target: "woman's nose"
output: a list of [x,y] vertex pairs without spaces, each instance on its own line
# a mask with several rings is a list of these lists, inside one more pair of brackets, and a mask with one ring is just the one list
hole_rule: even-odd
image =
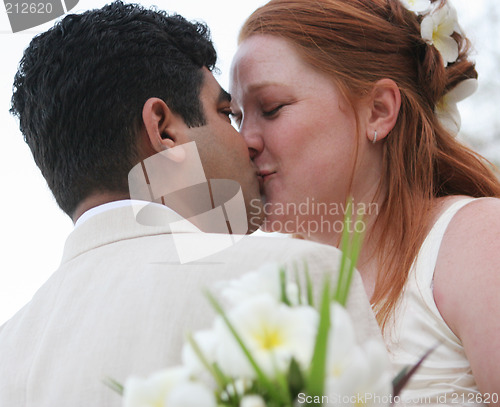
[[264,142],[260,132],[257,127],[248,122],[247,123],[243,122],[239,130],[240,133],[247,145],[249,151],[250,157],[252,160],[261,153],[264,147]]

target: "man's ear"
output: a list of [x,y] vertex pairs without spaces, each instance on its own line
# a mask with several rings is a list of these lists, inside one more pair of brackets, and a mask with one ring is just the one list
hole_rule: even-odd
[[367,109],[366,136],[373,143],[376,136],[375,142],[385,138],[394,127],[396,123],[401,105],[401,96],[399,88],[393,80],[389,79],[381,79],[374,86],[367,102]]
[[148,99],[143,106],[142,115],[144,126],[152,148],[157,152],[160,152],[174,147],[185,142],[183,129],[186,127],[184,121],[177,115],[172,112],[172,111],[162,99],[154,97]]

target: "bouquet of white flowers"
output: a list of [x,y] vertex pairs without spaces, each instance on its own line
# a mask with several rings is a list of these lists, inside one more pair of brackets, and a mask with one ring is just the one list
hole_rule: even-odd
[[[123,395],[124,407],[277,407],[305,405],[360,406],[386,406],[392,404],[395,397],[412,372],[402,372],[393,384],[386,348],[379,340],[357,345],[352,323],[345,308],[351,280],[360,250],[362,235],[344,233],[342,240],[343,252],[335,290],[328,279],[324,280],[319,301],[314,298],[314,289],[305,264],[301,274],[296,268],[292,279],[288,271],[276,264],[269,264],[236,280],[220,283],[218,288],[227,305],[226,310],[212,294],[207,293],[207,297],[218,314],[211,329],[197,332],[189,336],[182,352],[183,365],[166,369],[146,378],[130,377],[123,386],[110,379],[107,384]],[[348,214],[344,222],[351,222]]]

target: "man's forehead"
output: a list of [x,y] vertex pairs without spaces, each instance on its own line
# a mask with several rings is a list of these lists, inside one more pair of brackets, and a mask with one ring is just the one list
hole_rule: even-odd
[[231,101],[231,95],[227,91],[222,88],[212,73],[207,68],[203,68],[204,70],[204,78],[202,94],[203,93],[208,96],[216,102],[218,103],[229,102]]

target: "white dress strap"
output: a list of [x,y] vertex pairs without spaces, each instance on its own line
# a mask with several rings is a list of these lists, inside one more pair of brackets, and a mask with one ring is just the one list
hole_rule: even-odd
[[419,271],[416,276],[418,281],[428,287],[432,287],[435,268],[441,244],[445,233],[449,224],[456,213],[463,207],[478,198],[465,198],[451,204],[439,217],[424,241],[415,261],[415,269]]
[[401,395],[404,402],[417,401],[416,405],[450,405],[457,401],[462,405],[473,405],[459,402],[468,400],[469,396],[479,393],[470,365],[461,342],[444,320],[434,300],[433,285],[434,273],[442,240],[453,216],[463,207],[475,199],[466,197],[455,202],[442,212],[425,239],[411,269],[397,308],[395,312],[393,330],[386,340],[392,362],[396,372],[409,365],[414,365],[425,352],[438,343],[440,344],[423,363]]

